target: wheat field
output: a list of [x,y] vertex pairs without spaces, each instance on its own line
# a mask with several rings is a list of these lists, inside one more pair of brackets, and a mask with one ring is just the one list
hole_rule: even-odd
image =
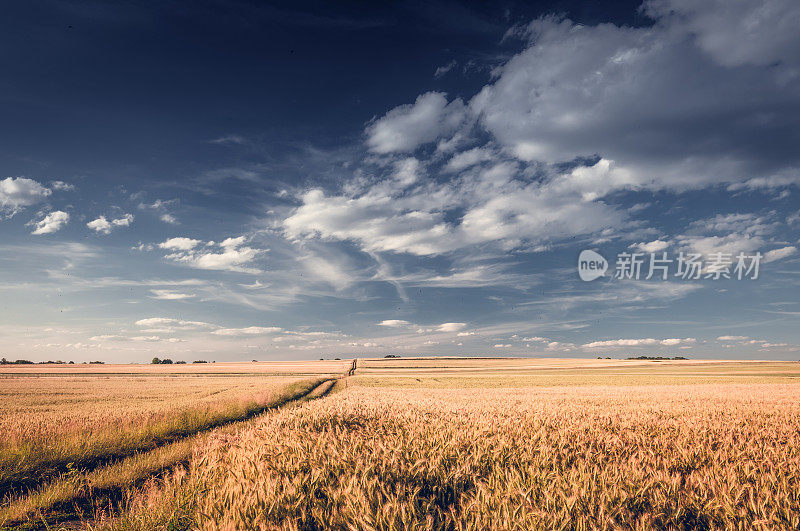
[[344,374],[302,399],[182,443],[188,458],[123,488],[124,493],[70,525],[92,529],[756,529],[795,529],[800,527],[800,363],[632,363],[597,360],[530,363],[518,360],[433,361],[361,360],[354,375]]
[[220,364],[209,371],[205,366],[184,367],[112,366],[61,366],[3,367],[0,371],[0,429],[5,434],[0,440],[0,527],[46,528],[51,523],[83,517],[100,503],[109,503],[149,477],[188,462],[195,447],[214,430],[231,430],[263,411],[308,396],[316,388],[348,368],[347,361],[323,366],[311,364]]

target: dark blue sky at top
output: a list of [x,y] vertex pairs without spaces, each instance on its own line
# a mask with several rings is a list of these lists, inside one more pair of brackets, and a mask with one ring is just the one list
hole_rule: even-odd
[[[421,91],[436,90],[467,99],[489,80],[490,70],[521,49],[518,39],[502,39],[508,28],[547,13],[561,13],[580,23],[615,22],[619,24],[649,23],[633,2],[549,2],[449,3],[295,2],[275,3],[243,2],[30,2],[8,4],[0,21],[0,114],[10,126],[0,129],[0,155],[6,175],[43,175],[51,179],[92,178],[123,182],[135,180],[173,181],[188,177],[208,163],[224,164],[226,157],[278,163],[298,153],[298,149],[310,143],[326,149],[358,140],[365,122],[396,105],[412,101]],[[206,141],[232,133],[259,138],[259,149],[232,154]],[[437,68],[455,60],[461,75],[432,76]]]

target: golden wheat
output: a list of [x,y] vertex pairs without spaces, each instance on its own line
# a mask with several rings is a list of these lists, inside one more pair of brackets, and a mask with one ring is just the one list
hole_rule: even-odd
[[[108,433],[102,440],[89,440],[83,445],[76,445],[73,437],[59,443],[58,449],[81,450],[80,461],[70,461],[60,475],[51,474],[62,462],[52,459],[77,456],[51,452],[53,448],[25,455],[14,469],[2,470],[0,476],[9,484],[36,487],[30,491],[15,495],[6,495],[0,505],[0,525],[46,526],[46,521],[56,522],[65,519],[83,518],[88,509],[102,507],[155,474],[189,461],[193,448],[213,434],[233,433],[243,428],[249,415],[296,400],[313,399],[328,393],[334,380],[302,379],[273,387],[260,390],[259,401],[253,401],[252,397],[241,396],[219,408],[204,411],[192,410],[192,416],[186,411],[177,411],[172,423],[143,426],[122,440],[108,438]],[[158,434],[160,438],[143,438],[144,432],[151,436]],[[213,431],[202,431],[223,424],[224,426]],[[109,461],[110,457],[123,458]]]
[[800,385],[717,385],[478,390],[355,389],[295,408],[266,415],[254,428],[213,440],[193,461],[188,482],[200,495],[194,526],[209,529],[490,529],[509,529],[798,528],[800,517]]
[[[288,407],[196,437],[183,439],[75,476],[63,476],[2,508],[8,522],[77,501],[96,506],[95,520],[84,525],[91,529],[647,529],[732,528],[795,529],[800,521],[800,363],[660,363],[612,360],[422,360],[361,360],[355,376],[323,384]],[[37,408],[42,427],[26,433],[48,440],[67,439],[76,431],[55,427],[71,407],[78,406],[76,426],[90,426],[100,435],[102,420],[130,418],[121,426],[152,431],[160,419],[173,418],[175,427],[195,422],[172,412],[234,402],[256,386],[296,380],[247,376],[199,376],[195,379],[137,375],[112,377],[110,389],[76,379],[74,392],[42,379],[26,394],[20,385],[6,392],[17,404],[4,409],[6,427],[26,427],[19,414]],[[109,509],[108,488],[118,502]],[[141,377],[154,385],[141,390]],[[152,475],[166,468],[163,478]]]

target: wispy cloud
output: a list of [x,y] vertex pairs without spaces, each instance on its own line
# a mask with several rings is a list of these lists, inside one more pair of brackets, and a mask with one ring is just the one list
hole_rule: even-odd
[[249,326],[251,327],[237,328],[224,328],[213,331],[211,334],[225,336],[239,336],[260,335],[280,333],[282,329],[278,327]]
[[211,144],[224,145],[243,145],[247,143],[246,138],[240,135],[226,135],[207,141]]
[[196,295],[172,290],[160,289],[151,290],[151,298],[159,300],[184,300],[191,299],[196,297]]

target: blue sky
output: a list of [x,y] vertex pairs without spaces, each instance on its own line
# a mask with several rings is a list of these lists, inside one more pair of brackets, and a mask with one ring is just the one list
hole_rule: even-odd
[[[662,355],[707,358],[800,359],[800,200],[800,6],[794,0],[724,1],[653,0],[643,3],[607,2],[341,4],[220,2],[24,2],[7,9],[0,26],[0,341],[4,357],[145,362],[155,355],[184,359],[237,360],[399,355],[497,355],[571,357]],[[674,262],[667,278],[614,279],[619,253],[641,253],[646,271],[652,253],[699,255],[705,260],[700,280],[675,277]],[[758,278],[707,279],[712,256],[748,256],[760,254]],[[592,248],[610,262],[606,275],[588,283],[577,277],[578,254]]]

